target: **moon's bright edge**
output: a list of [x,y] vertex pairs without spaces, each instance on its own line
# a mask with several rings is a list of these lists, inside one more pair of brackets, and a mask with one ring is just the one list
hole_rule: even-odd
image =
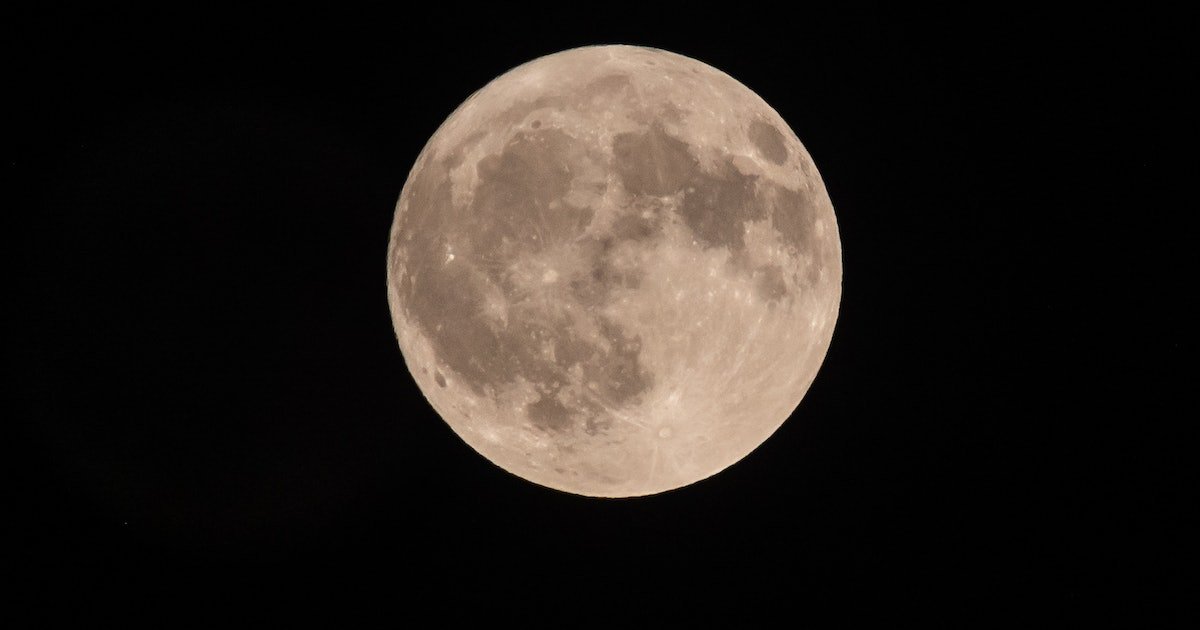
[[494,464],[529,481],[572,493],[608,497],[640,496],[674,489],[713,475],[751,453],[793,413],[814,379],[831,342],[841,295],[841,247],[833,206],[811,157],[782,118],[756,94],[726,74],[695,60],[665,51],[631,46],[596,46],[545,56],[505,73],[466,100],[431,137],[411,171],[397,205],[388,252],[388,295],[395,329],[408,368],[430,403],[460,437]]

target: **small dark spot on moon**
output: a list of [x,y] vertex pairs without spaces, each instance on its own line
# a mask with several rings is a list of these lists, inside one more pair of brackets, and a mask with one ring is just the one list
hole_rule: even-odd
[[625,214],[619,217],[612,226],[612,235],[619,240],[643,241],[651,238],[661,231],[661,226],[657,218],[648,219],[641,216]]
[[630,77],[624,74],[610,74],[605,76],[601,77],[584,87],[582,95],[585,100],[601,95],[620,91],[631,85],[631,81]]
[[447,383],[444,377],[440,371],[435,371],[434,376],[435,381],[438,386],[444,388],[446,387]]
[[755,197],[755,177],[743,174],[727,160],[714,174],[697,171],[689,183],[680,211],[685,222],[696,236],[708,247],[727,247],[735,256],[745,248],[744,233],[746,221],[758,219],[765,216],[765,208]]
[[684,114],[680,108],[673,103],[668,102],[663,105],[661,110],[658,115],[660,119],[678,123],[683,121]]
[[565,373],[574,365],[589,360],[595,353],[595,348],[568,330],[564,330],[553,342],[554,346],[554,354],[558,366]]
[[775,127],[760,121],[755,121],[749,126],[748,133],[749,138],[764,158],[777,165],[781,165],[786,161],[788,154],[783,135]]
[[805,281],[811,286],[815,286],[820,280],[821,268],[821,264],[817,263],[814,263],[807,266],[805,273]]
[[820,244],[820,239],[816,236],[812,226],[817,212],[815,195],[805,190],[794,191],[778,186],[773,186],[772,205],[772,222],[786,243],[799,252],[805,252]]
[[546,351],[557,346],[559,341],[569,337],[571,332],[568,319],[552,311],[547,312],[539,308],[522,308],[510,310],[508,327],[499,333],[499,346],[493,350],[503,358],[507,370],[518,373],[527,380],[538,384],[541,391],[550,392],[557,390],[566,377],[565,372]]
[[606,433],[612,428],[612,421],[595,417],[586,418],[584,431],[588,436],[593,436]]
[[639,361],[641,342],[639,337],[631,337],[619,326],[600,317],[601,332],[609,342],[611,349],[601,361],[590,362],[584,366],[585,378],[598,384],[599,393],[612,404],[623,405],[635,400],[653,386],[654,378]]
[[754,272],[755,282],[755,288],[760,297],[772,305],[780,301],[788,292],[782,268],[777,265],[767,265]]
[[613,140],[614,165],[627,191],[632,194],[669,195],[681,189],[689,177],[697,169],[697,160],[690,154],[687,144],[671,136],[657,124],[646,131],[617,134]]
[[527,414],[530,420],[536,427],[553,431],[559,431],[567,428],[570,424],[570,411],[552,394],[544,394],[536,401],[527,406]]
[[595,283],[582,279],[575,279],[570,282],[569,287],[574,298],[582,305],[586,307],[594,307],[602,304],[607,296],[603,292],[602,287]]
[[536,129],[540,128],[541,124],[541,120],[534,120],[531,124],[532,128]]

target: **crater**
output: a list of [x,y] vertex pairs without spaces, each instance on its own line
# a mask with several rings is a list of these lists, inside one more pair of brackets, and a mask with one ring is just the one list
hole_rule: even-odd
[[[498,114],[493,123],[487,125],[492,128],[506,128],[518,125],[537,109],[558,109],[564,105],[563,100],[559,97],[543,95],[531,100],[519,101]],[[483,132],[476,132],[482,135],[487,135]]]
[[753,121],[748,128],[748,136],[762,157],[777,165],[781,165],[786,161],[788,154],[783,134],[773,126],[761,121]]
[[435,381],[438,386],[444,388],[448,385],[443,375],[440,371],[435,371],[434,376]]

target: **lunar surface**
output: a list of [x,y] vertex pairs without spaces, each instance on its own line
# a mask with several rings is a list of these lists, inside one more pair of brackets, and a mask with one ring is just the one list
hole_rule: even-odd
[[629,45],[578,48],[540,58],[505,73],[468,98],[431,137],[412,169],[396,207],[387,260],[388,296],[395,330],[408,367],[430,404],[463,440],[490,461],[524,479],[566,492],[599,497],[641,496],[674,489],[711,476],[745,457],[790,418],[813,381],[831,340],[840,301],[842,269],[838,229],[830,199],[811,157],[776,111],[740,82],[704,63],[666,51]]

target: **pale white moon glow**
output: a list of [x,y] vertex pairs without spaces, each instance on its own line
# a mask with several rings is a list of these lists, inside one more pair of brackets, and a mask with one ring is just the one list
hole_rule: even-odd
[[752,452],[788,419],[810,387],[829,347],[840,303],[842,275],[840,239],[832,205],[813,160],[780,115],[746,86],[704,63],[666,51],[632,46],[594,46],[544,56],[505,73],[468,98],[432,136],[412,168],[396,208],[387,261],[388,296],[395,330],[409,371],[432,406],[461,439],[493,463],[527,480],[566,492],[599,497],[641,496],[674,489],[714,475]]

